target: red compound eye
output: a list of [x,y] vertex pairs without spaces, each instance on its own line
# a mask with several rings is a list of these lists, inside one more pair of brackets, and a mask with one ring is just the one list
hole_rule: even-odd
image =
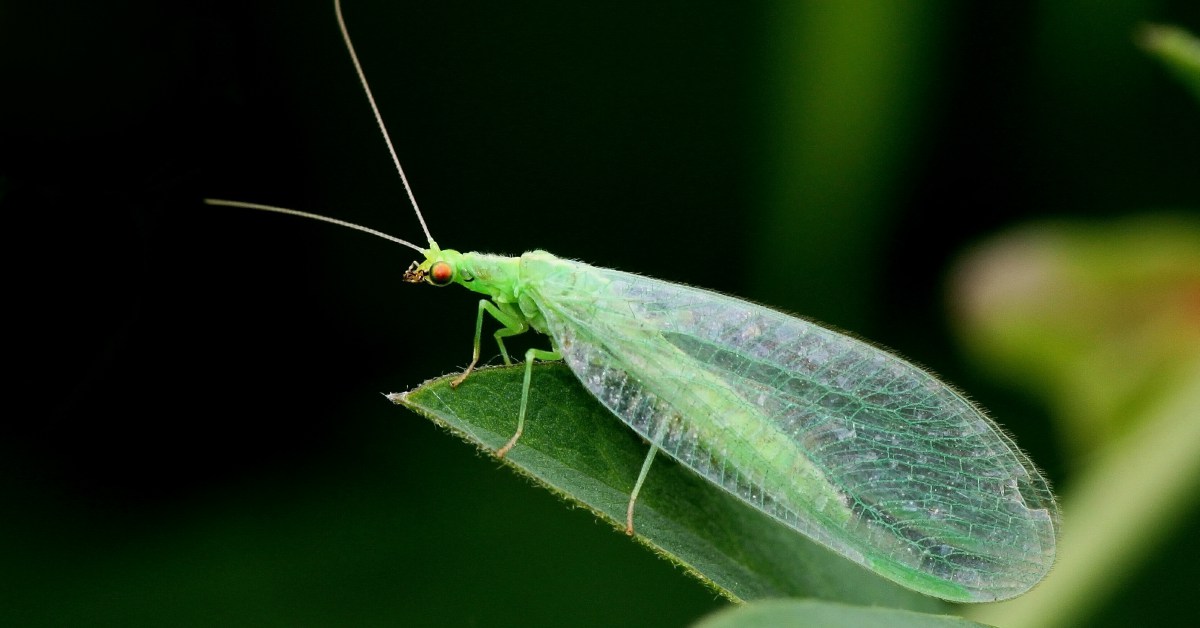
[[430,282],[436,286],[445,286],[451,283],[453,279],[454,273],[453,267],[448,262],[442,261],[437,261],[430,268],[428,275]]

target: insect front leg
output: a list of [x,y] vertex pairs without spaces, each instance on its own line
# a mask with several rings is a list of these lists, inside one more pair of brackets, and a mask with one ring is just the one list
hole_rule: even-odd
[[535,358],[545,361],[558,360],[562,359],[562,355],[556,351],[551,351],[535,349],[528,349],[525,354],[526,365],[517,427],[516,431],[509,441],[496,452],[497,457],[503,458],[512,448],[522,434],[527,410],[531,379],[532,368]]
[[489,314],[499,322],[503,327],[495,332],[494,336],[506,365],[511,365],[511,361],[503,342],[502,338],[523,333],[529,329],[528,322],[509,304],[503,304],[497,305],[487,300],[480,300],[478,307],[472,361],[462,374],[455,378],[451,383],[451,388],[457,388],[473,370],[480,359],[482,327],[485,312]]

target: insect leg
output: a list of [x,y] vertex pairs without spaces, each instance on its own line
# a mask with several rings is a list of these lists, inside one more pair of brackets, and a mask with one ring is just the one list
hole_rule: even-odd
[[493,335],[496,340],[506,365],[512,365],[501,338],[522,333],[528,330],[528,322],[516,312],[503,304],[499,306],[487,300],[480,300],[478,309],[473,351],[473,359],[465,371],[451,382],[451,387],[455,388],[463,382],[476,366],[480,358],[481,337],[483,320],[485,312],[491,315],[504,326]]
[[523,431],[524,424],[528,402],[531,380],[532,367],[535,359],[546,361],[562,359],[562,355],[555,351],[540,350],[531,348],[525,352],[526,367],[522,391],[518,423],[516,431],[509,441],[496,452],[497,457],[503,458],[516,443]]
[[517,328],[507,326],[498,330],[494,334],[494,340],[498,346],[506,366],[511,366],[511,361],[503,341],[503,338],[521,334],[529,330],[529,324],[522,318],[518,320],[519,324]]
[[649,470],[658,450],[657,444],[651,444],[650,450],[644,462],[631,494],[627,509],[626,528],[626,533],[631,536],[634,534],[633,522],[633,513],[635,504],[637,497],[648,474]]

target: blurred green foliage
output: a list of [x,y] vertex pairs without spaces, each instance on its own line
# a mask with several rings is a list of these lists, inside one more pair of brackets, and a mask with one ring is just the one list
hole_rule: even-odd
[[1167,25],[1150,25],[1143,28],[1140,34],[1140,43],[1149,52],[1158,56],[1176,75],[1183,84],[1191,89],[1197,98],[1200,99],[1200,40],[1185,29]]
[[[295,207],[418,237],[324,0],[184,3],[8,3],[0,8],[0,176],[8,234],[21,234],[8,288],[12,406],[0,446],[0,625],[561,625],[682,625],[724,604],[677,569],[379,396],[465,365],[475,310],[469,295],[399,286],[407,251],[324,225],[198,205],[214,195]],[[399,3],[348,0],[348,24],[434,234],[447,247],[514,253],[540,247],[564,256],[728,292],[814,317],[889,346],[971,392],[1055,480],[1064,497],[1066,525],[1101,533],[1135,504],[1084,500],[1098,469],[1126,469],[1111,442],[1157,476],[1123,476],[1148,499],[1164,487],[1185,497],[1188,479],[1156,467],[1149,433],[1172,381],[1143,366],[1183,344],[1147,332],[1151,299],[1177,294],[1181,322],[1196,321],[1189,291],[1094,285],[1088,293],[1134,307],[1079,307],[1098,322],[1053,328],[1017,353],[956,349],[941,304],[942,283],[963,251],[1021,224],[1069,224],[1067,251],[1097,238],[1143,252],[1175,247],[1185,230],[1166,229],[1161,243],[1120,244],[1138,214],[1166,210],[1192,221],[1199,203],[1200,121],[1192,94],[1133,42],[1139,23],[1200,27],[1200,6],[1190,0],[883,5],[879,3]],[[1061,620],[1075,625],[1177,624],[1196,617],[1200,558],[1196,501],[1180,497],[1139,526],[1139,542],[1110,550],[1123,567],[1097,570],[1105,585]],[[1087,383],[1071,364],[1105,342],[1077,339],[1085,331],[1135,330],[1103,381]],[[1028,389],[1011,366],[1060,377]],[[1085,411],[1109,417],[1090,428],[1069,415]],[[1064,283],[1040,292],[1043,304],[1068,293]]]
[[1200,486],[1200,300],[1200,215],[1142,214],[1104,222],[1077,220],[1027,224],[976,247],[958,266],[950,289],[960,336],[982,366],[1041,397],[1052,412],[1073,472],[1070,483],[1059,492],[1065,517],[1055,568],[1039,587],[1019,599],[970,612],[971,617],[1004,626],[1065,626],[1093,613],[1122,585],[1127,573],[1146,559],[1185,519]]

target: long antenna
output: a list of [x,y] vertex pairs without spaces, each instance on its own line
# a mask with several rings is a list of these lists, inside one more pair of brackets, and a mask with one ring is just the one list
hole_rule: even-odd
[[[204,202],[209,205],[261,210],[313,219],[349,228],[380,237],[385,239],[408,247],[424,255],[425,251],[421,247],[402,239],[368,227],[318,214],[280,207],[239,201],[205,198]],[[436,247],[431,241],[431,247]]]
[[339,0],[335,0],[335,10],[338,24],[348,51],[375,118],[400,177],[413,209],[428,240],[431,248],[438,248],[429,231],[393,145],[380,112],[366,78],[365,74],[359,61],[346,26]]

